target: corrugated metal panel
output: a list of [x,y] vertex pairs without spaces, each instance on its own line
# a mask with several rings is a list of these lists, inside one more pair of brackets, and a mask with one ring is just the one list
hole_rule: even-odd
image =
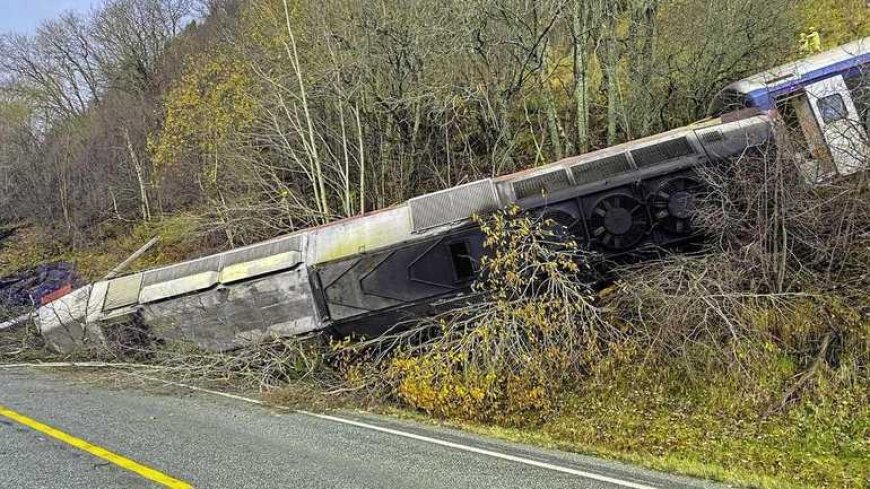
[[[726,158],[744,153],[747,148],[762,144],[770,139],[772,134],[772,126],[767,116],[759,116],[718,125],[715,129],[707,128],[696,131],[699,139],[704,142],[704,151],[712,158]],[[721,137],[718,141],[714,141],[715,137],[709,135],[716,131]]]
[[634,169],[624,152],[619,154],[610,156],[596,160],[582,163],[571,167],[572,174],[576,185],[584,185],[600,181],[627,173]]
[[566,172],[562,168],[558,170],[520,180],[513,183],[514,192],[517,199],[522,199],[549,194],[568,187],[570,183]]
[[669,140],[631,151],[631,153],[636,165],[641,168],[653,166],[666,161],[674,159],[693,155],[695,152],[685,136],[671,140]]
[[491,179],[487,179],[454,188],[415,198],[408,201],[408,205],[410,209],[413,229],[416,232],[468,218],[475,214],[490,212],[499,208],[500,206],[495,187]]
[[155,284],[174,280],[196,274],[206,272],[218,272],[220,268],[221,258],[220,254],[206,257],[155,270],[144,272],[142,287],[146,287]]
[[103,307],[103,311],[107,311],[136,304],[138,300],[143,274],[138,272],[137,274],[130,275],[114,279],[109,281],[105,301]]
[[276,239],[272,241],[229,251],[221,255],[221,268],[236,264],[260,259],[292,251],[301,252],[303,235],[300,234]]
[[706,144],[717,143],[722,141],[725,139],[721,131],[717,130],[714,130],[706,132],[700,134],[700,138],[702,143]]

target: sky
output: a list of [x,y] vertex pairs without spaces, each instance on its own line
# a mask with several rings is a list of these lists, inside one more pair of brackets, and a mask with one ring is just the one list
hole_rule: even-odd
[[0,0],[0,33],[16,32],[23,33],[32,33],[41,21],[55,17],[65,10],[86,11],[94,4],[98,4],[100,0]]

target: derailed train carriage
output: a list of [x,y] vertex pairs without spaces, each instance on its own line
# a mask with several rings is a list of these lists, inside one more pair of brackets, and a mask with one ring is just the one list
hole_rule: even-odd
[[814,152],[806,156],[804,168],[809,181],[856,171],[861,154],[844,148],[846,139],[866,137],[870,127],[862,126],[860,108],[864,96],[844,80],[864,76],[861,67],[870,63],[870,39],[757,75],[727,87],[714,104],[715,117],[679,129],[507,176],[485,179],[418,197],[396,206],[215,255],[93,284],[38,310],[38,322],[47,340],[62,351],[89,341],[101,341],[116,323],[140,322],[158,337],[191,340],[207,348],[230,349],[270,334],[292,335],[327,329],[339,334],[355,333],[376,334],[404,318],[429,314],[467,296],[483,251],[483,233],[470,221],[473,214],[483,214],[514,204],[532,212],[548,213],[588,246],[610,253],[624,253],[645,245],[668,246],[691,237],[692,193],[698,188],[697,167],[734,158],[772,142],[773,121],[795,115],[782,108],[797,106],[795,100],[804,100],[795,113]]

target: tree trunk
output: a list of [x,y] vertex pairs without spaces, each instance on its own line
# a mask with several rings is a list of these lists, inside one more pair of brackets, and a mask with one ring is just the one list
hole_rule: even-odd
[[283,2],[287,32],[289,37],[290,45],[284,45],[297,79],[299,90],[299,98],[303,111],[307,128],[308,143],[307,154],[312,163],[313,171],[318,191],[322,215],[321,222],[328,222],[331,213],[329,207],[324,175],[317,147],[317,141],[307,98],[295,36],[291,27],[289,8],[287,0]]
[[152,217],[143,167],[139,158],[134,149],[129,131],[126,127],[123,131],[127,147],[137,178],[140,194],[140,210],[144,221],[150,221]]
[[499,109],[498,107],[499,131],[493,149],[497,148],[499,144],[504,144],[507,150],[504,154],[504,162],[508,168],[501,168],[498,170],[510,172],[516,170],[516,164],[513,155],[514,136],[510,119],[510,113],[511,101],[507,99],[510,95],[501,92],[498,96]]
[[587,78],[587,57],[586,48],[588,37],[587,29],[588,11],[588,3],[584,0],[574,0],[572,24],[573,37],[574,77],[575,82],[573,94],[574,98],[576,115],[575,124],[575,146],[578,153],[585,153],[590,149],[589,138],[589,112]]
[[652,123],[654,109],[649,86],[652,80],[652,60],[654,53],[654,40],[656,33],[656,16],[658,5],[658,0],[635,0],[632,12],[632,19],[629,29],[629,39],[628,46],[632,49],[630,77],[630,89],[633,96],[632,113],[633,119],[639,123],[639,133],[633,136],[649,134]]
[[607,144],[612,145],[617,142],[618,130],[618,119],[620,115],[620,99],[618,81],[618,66],[619,60],[618,43],[617,22],[618,10],[614,2],[605,0],[603,25],[604,57],[604,73],[606,80],[607,102]]
[[545,106],[547,121],[549,138],[554,154],[556,160],[561,160],[564,156],[564,150],[560,135],[560,127],[556,105],[554,101],[547,74],[548,49],[544,47],[541,54],[542,58],[541,67],[539,71],[539,75],[545,101]]
[[358,148],[359,154],[358,158],[359,164],[359,196],[360,200],[359,205],[359,214],[364,214],[366,210],[365,204],[366,200],[365,193],[366,190],[365,185],[365,154],[363,140],[363,134],[358,105],[354,109],[354,113],[358,137]]

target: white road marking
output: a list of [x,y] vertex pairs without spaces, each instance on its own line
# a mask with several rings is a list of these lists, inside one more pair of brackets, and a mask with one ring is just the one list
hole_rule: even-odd
[[[584,478],[612,484],[633,489],[658,489],[656,487],[580,470],[570,468],[494,451],[461,444],[417,434],[412,433],[339,417],[309,412],[302,410],[293,410],[298,413],[325,420],[345,424],[437,445],[536,467],[577,476]],[[125,374],[201,392],[259,405],[267,404],[262,401],[242,396],[218,391],[129,372],[125,372]]]
[[267,405],[264,401],[254,399],[243,396],[223,392],[195,386],[144,375],[139,374],[132,372],[120,372],[126,375],[137,377],[148,380],[163,383],[163,384],[176,386],[192,390],[219,396],[231,399],[258,405]]
[[297,410],[300,413],[327,420],[391,434],[429,443],[488,456],[545,469],[564,473],[634,489],[658,489],[652,486],[636,483],[594,473],[579,470],[494,451],[461,444],[439,439],[370,424],[343,418]]
[[[293,410],[298,413],[325,420],[345,424],[437,445],[536,467],[563,473],[633,489],[659,489],[652,486],[607,476],[512,455],[461,444],[417,434],[412,433],[339,417],[309,412],[302,410]],[[258,405],[267,405],[263,401],[238,395],[195,386],[131,372],[120,372],[126,375],[209,394]],[[53,364],[21,364],[17,365],[5,365],[6,368],[18,367],[51,366]],[[83,363],[68,363],[53,365],[74,367],[99,365]],[[112,366],[109,364],[104,364],[99,366]]]

